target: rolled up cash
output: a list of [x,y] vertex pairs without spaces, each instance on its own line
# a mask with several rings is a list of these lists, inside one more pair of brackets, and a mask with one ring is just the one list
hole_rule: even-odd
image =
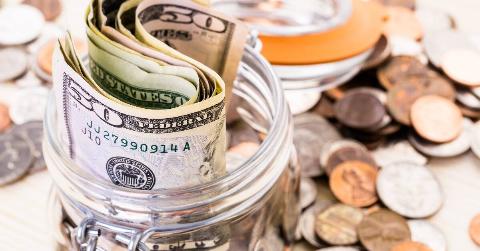
[[232,83],[235,77],[248,31],[241,23],[188,0],[93,0],[87,10],[86,21],[89,50],[88,66],[85,66],[75,51],[70,34],[61,42],[54,56],[54,87],[60,132],[68,153],[76,164],[118,186],[134,189],[147,190],[191,186],[207,182],[225,174],[225,113],[224,102],[226,90],[225,82]]

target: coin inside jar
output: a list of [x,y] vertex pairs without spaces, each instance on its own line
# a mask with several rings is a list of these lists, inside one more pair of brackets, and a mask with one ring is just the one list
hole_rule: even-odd
[[364,218],[357,228],[358,235],[361,242],[368,250],[381,251],[390,251],[396,245],[405,241],[409,241],[411,237],[411,234],[406,220],[397,214],[385,209],[379,209],[364,217]]
[[460,134],[463,128],[462,124],[463,118],[462,114],[458,107],[451,101],[442,97],[434,95],[427,95],[416,100],[411,109],[411,116],[412,124],[416,132],[422,137],[432,142],[441,143],[448,142],[457,138]]
[[335,104],[335,113],[338,120],[343,124],[350,127],[358,129],[367,129],[376,126],[381,123],[386,113],[385,107],[379,99],[374,95],[370,93],[350,91]]
[[336,167],[333,171],[330,177],[329,184],[332,191],[336,198],[345,204],[357,207],[363,207],[370,206],[378,200],[376,193],[376,189],[375,184],[377,176],[377,168],[369,164],[359,161],[346,161]]
[[480,54],[478,51],[471,49],[452,49],[444,54],[442,58],[442,68],[445,73],[451,78],[457,82],[464,85],[469,86],[480,86]]
[[361,210],[353,207],[341,204],[337,204],[332,206],[331,206],[316,216],[315,230],[317,235],[326,242],[332,245],[348,245],[356,243],[358,240],[356,229],[357,225],[363,220],[363,214]]
[[421,243],[412,241],[408,241],[396,245],[390,250],[393,251],[433,251],[433,250],[429,248],[429,247]]
[[0,103],[0,133],[5,131],[10,127],[12,122],[9,114],[9,110],[7,105]]
[[398,6],[390,6],[386,8],[388,17],[387,21],[384,27],[384,33],[388,36],[400,36],[409,38],[414,40],[418,40],[422,38],[423,34],[422,26],[412,10],[404,7]]

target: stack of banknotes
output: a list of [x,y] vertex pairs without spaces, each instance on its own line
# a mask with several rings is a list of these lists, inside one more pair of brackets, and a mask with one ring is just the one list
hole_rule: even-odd
[[208,182],[225,174],[225,108],[243,51],[248,33],[247,28],[238,21],[209,9],[207,1],[173,0],[92,0],[85,16],[88,41],[88,57],[83,58],[76,53],[70,34],[60,41],[54,56],[54,89],[59,131],[65,151],[80,169],[119,187],[143,190],[165,189],[192,186]]

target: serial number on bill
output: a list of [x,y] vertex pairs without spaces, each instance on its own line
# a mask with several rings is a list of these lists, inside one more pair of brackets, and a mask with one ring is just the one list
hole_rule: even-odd
[[106,142],[123,147],[128,150],[137,151],[144,153],[149,153],[153,154],[157,153],[164,154],[174,152],[185,152],[191,150],[189,141],[187,141],[181,144],[149,144],[141,143],[121,137],[120,136],[105,130],[103,130],[98,126],[94,126],[93,122],[91,121],[86,123],[86,127],[81,130],[84,136],[94,143],[100,146],[106,141]]

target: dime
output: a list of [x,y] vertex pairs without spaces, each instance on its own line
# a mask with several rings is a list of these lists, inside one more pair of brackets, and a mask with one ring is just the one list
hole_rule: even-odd
[[382,35],[375,45],[374,50],[362,67],[363,70],[366,70],[371,69],[378,66],[384,62],[391,55],[392,49],[389,43],[389,41],[385,35]]
[[452,49],[445,53],[442,58],[441,63],[442,68],[445,73],[452,79],[461,84],[468,86],[480,86],[480,71],[477,69],[480,69],[480,52],[474,49]]
[[322,165],[327,173],[327,175],[331,175],[334,169],[343,162],[355,160],[361,161],[370,165],[376,167],[375,161],[367,149],[361,144],[351,140],[342,140],[329,143],[328,147],[324,147],[325,151],[322,151],[321,162],[324,161],[325,165]]
[[32,6],[24,5],[12,5],[4,8],[0,9],[0,45],[18,45],[26,43],[35,39],[40,33],[45,21],[41,12]]
[[368,250],[375,251],[391,251],[392,247],[399,243],[410,240],[410,236],[411,236],[409,228],[405,219],[398,215],[386,209],[380,209],[364,217],[364,218],[357,228],[358,235],[361,242]]
[[427,70],[426,66],[414,57],[408,56],[397,56],[388,61],[388,63],[379,68],[377,72],[377,77],[380,82],[387,90],[392,88],[395,84],[404,82],[404,76],[423,76]]
[[11,125],[11,119],[9,113],[9,109],[7,105],[0,103],[0,133],[5,132]]
[[297,115],[305,112],[309,110],[315,106],[319,101],[321,97],[321,93],[319,92],[311,92],[291,91],[286,91],[285,96],[289,105],[291,113],[294,115]]
[[318,237],[315,232],[315,228],[316,216],[324,210],[329,206],[334,203],[330,201],[325,200],[321,201],[317,201],[314,205],[310,207],[301,215],[299,223],[301,227],[301,231],[303,236],[307,242],[315,247],[319,248],[324,246],[321,241]]
[[346,161],[336,167],[331,174],[329,182],[331,190],[338,199],[345,204],[357,207],[364,207],[374,204],[378,199],[376,193],[375,183],[377,176],[377,169],[373,166],[360,161]]
[[388,18],[384,26],[384,33],[388,36],[401,36],[409,38],[414,40],[418,40],[422,38],[423,34],[422,26],[412,10],[404,7],[398,6],[390,6],[386,8]]
[[293,140],[298,152],[302,167],[302,176],[307,177],[314,177],[322,175],[324,171],[319,164],[319,158],[320,152],[323,147],[328,141],[340,139],[340,135],[336,129],[325,119],[315,114],[310,113],[306,113],[294,118],[294,133]]
[[415,9],[415,14],[424,29],[428,31],[428,32],[437,31],[449,30],[455,28],[455,21],[453,17],[446,13],[440,10],[429,7],[427,8],[424,7]]
[[450,30],[443,30],[434,32],[430,32],[426,34],[423,40],[425,51],[430,60],[431,63],[440,69],[442,67],[442,63],[445,53],[453,49],[473,49],[474,47],[468,38],[464,33],[457,31],[448,29]]
[[353,90],[349,92],[335,104],[335,113],[337,118],[341,123],[353,128],[360,129],[366,129],[374,127],[381,123],[386,113],[385,107],[377,97],[371,93],[359,92]]
[[480,246],[480,214],[477,214],[471,221],[469,227],[469,233],[471,238],[476,244]]
[[43,170],[47,167],[44,158],[42,149],[43,135],[43,123],[40,121],[31,121],[33,122],[28,122],[21,125],[18,125],[12,128],[12,132],[23,138],[24,141],[30,146],[32,154],[34,158],[32,166],[30,172],[35,172]]
[[39,9],[43,14],[46,20],[50,21],[56,19],[61,13],[62,9],[62,5],[60,0],[26,0],[22,3],[33,6]]
[[424,218],[432,215],[439,210],[443,203],[443,193],[439,183],[431,171],[425,167],[414,163],[404,162],[398,162],[384,168],[379,172],[377,180],[377,191],[380,198],[386,206],[400,215],[411,218]]
[[5,185],[13,182],[24,176],[26,174],[30,167],[33,159],[31,150],[29,146],[22,138],[15,134],[6,134],[4,135],[0,135],[0,186],[4,186]]
[[14,123],[18,125],[31,121],[36,121],[43,120],[45,110],[49,91],[47,88],[41,87],[34,88],[28,88],[20,90],[17,94],[13,104],[10,108],[10,115]]
[[300,189],[300,204],[302,209],[306,208],[314,203],[316,199],[317,195],[317,188],[315,182],[310,178],[301,178]]
[[423,220],[409,220],[408,223],[411,233],[412,240],[416,242],[422,243],[429,247],[435,251],[447,251],[447,243],[444,234],[438,228],[427,221]]
[[412,132],[409,136],[409,140],[412,145],[419,151],[429,156],[436,157],[452,157],[457,156],[464,153],[470,149],[471,145],[475,144],[475,142],[471,140],[472,135],[472,122],[468,119],[463,119],[463,130],[461,134],[455,139],[453,141],[441,144],[433,143],[424,139]]
[[392,251],[434,251],[422,243],[411,241],[405,241],[407,242],[400,243],[394,246],[391,250]]
[[384,167],[394,163],[399,162],[406,161],[415,163],[421,165],[426,165],[428,160],[428,159],[416,151],[409,142],[405,140],[400,140],[402,141],[387,143],[389,144],[384,145],[373,151],[373,156],[376,162],[379,166]]
[[437,143],[443,143],[451,141],[458,137],[463,129],[462,122],[463,118],[460,109],[451,101],[442,97],[434,95],[427,95],[416,100],[411,109],[411,118],[413,127],[420,136],[430,141]]
[[326,242],[332,245],[348,245],[356,243],[358,240],[356,229],[357,225],[363,220],[363,214],[361,210],[353,207],[341,204],[337,204],[329,207],[316,216],[315,231],[318,236]]
[[27,55],[23,50],[15,48],[8,48],[4,49],[0,49],[0,82],[8,81],[18,77],[23,74],[27,70],[28,64],[28,59]]

